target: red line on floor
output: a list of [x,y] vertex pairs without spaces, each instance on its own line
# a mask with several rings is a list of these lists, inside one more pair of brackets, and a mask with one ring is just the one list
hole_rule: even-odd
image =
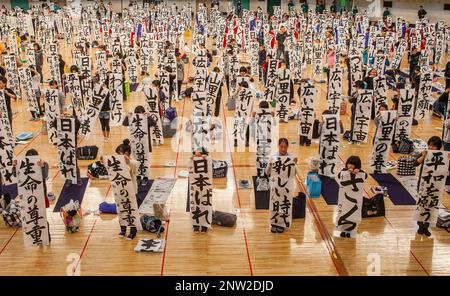
[[429,272],[426,269],[422,264],[420,261],[410,249],[410,253],[421,267],[423,270],[427,275],[428,276],[430,276]]
[[89,233],[89,234],[86,240],[80,255],[76,265],[74,269],[73,267],[73,274],[71,275],[74,275],[77,270],[79,265],[81,261],[81,259],[84,254],[87,247],[87,246],[92,234],[97,221],[97,217],[94,221]]
[[[80,256],[75,267],[73,271],[73,275],[74,275],[78,267],[85,252],[87,248],[88,242],[89,242],[94,229],[96,225],[96,223],[99,218],[99,216],[96,216],[93,223],[86,241],[80,254]],[[105,201],[112,187],[110,185],[105,195],[104,199]]]
[[[224,129],[226,132],[226,139],[228,143],[229,152],[233,170],[234,180],[235,187],[238,204],[239,210],[241,207],[240,198],[238,186],[237,185],[236,174],[233,155],[233,150],[231,146],[228,131],[226,117],[225,108],[223,102],[225,100],[221,100],[221,104],[224,118]],[[248,262],[249,266],[250,273],[253,277],[253,271],[249,249],[245,226],[244,222],[243,221],[242,226],[243,232],[245,245],[246,249]],[[244,216],[241,212],[241,218]]]
[[[410,250],[410,254],[413,256],[416,261],[421,267],[425,273],[429,276],[430,275],[429,273],[420,261],[415,255],[412,251],[413,250]],[[390,226],[394,231],[395,232],[397,232],[395,228],[393,226],[389,219],[385,216],[384,217],[385,219]]]
[[38,132],[35,137],[31,140],[30,141],[30,142],[25,145],[22,150],[19,151],[16,155],[16,156],[20,155],[23,151],[41,135],[41,132]]
[[[2,253],[6,248],[17,232],[18,231],[18,227],[13,233],[6,243],[0,251],[0,256]],[[22,150],[15,155],[18,156],[34,141],[41,133],[40,131],[30,142],[26,144]]]
[[[169,222],[167,222],[167,224],[165,232],[165,242],[162,259],[160,276],[161,275],[162,277],[164,274],[164,269],[166,253],[166,249],[168,244],[168,238],[170,222],[170,211],[169,214]],[[183,133],[182,134],[183,128],[183,123],[181,120],[180,128],[179,133],[180,131],[180,135],[178,144],[176,157],[174,169],[174,178],[176,178],[176,173],[178,164],[180,145],[181,141]],[[181,118],[184,118],[185,107],[186,99],[183,100],[182,114]]]
[[[425,273],[429,276],[429,274],[428,272],[417,257],[415,255],[412,251],[411,249],[410,252],[411,254],[417,262],[421,267]],[[397,232],[395,228],[394,228],[392,224],[386,216],[383,216],[384,218],[390,226],[394,231],[395,232]],[[364,190],[368,197],[370,196],[369,193],[365,187]],[[341,162],[343,162],[343,161],[340,155],[337,156],[340,158]]]
[[313,217],[315,221],[315,223],[324,242],[329,254],[339,276],[348,276],[349,274],[338,252],[333,240],[320,217],[319,213],[315,205],[311,200],[308,192],[304,186],[303,181],[297,174],[296,177],[297,181],[308,196],[307,201],[307,206]]
[[16,228],[16,229],[9,239],[0,251],[0,256],[9,244],[12,239],[19,229],[20,228]]

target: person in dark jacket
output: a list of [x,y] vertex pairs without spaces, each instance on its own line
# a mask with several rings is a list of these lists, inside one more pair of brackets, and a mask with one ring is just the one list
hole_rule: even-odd
[[423,8],[422,4],[419,8],[418,13],[418,17],[419,19],[423,19],[427,13],[427,11]]
[[415,68],[419,65],[419,61],[421,56],[420,52],[416,49],[418,48],[414,46],[409,57],[409,66],[410,64],[409,71],[410,77],[412,80],[412,76]]
[[7,85],[7,79],[4,77],[0,77],[0,90],[2,90],[4,94],[6,107],[7,109],[7,114],[9,121],[11,129],[12,132],[12,115],[11,100],[17,100],[17,97],[13,90],[10,90],[12,89],[6,87]]
[[39,73],[41,77],[41,81],[39,82],[43,83],[43,61],[43,53],[40,45],[36,43],[34,45],[35,57],[36,69],[38,73]]
[[443,118],[444,118],[444,116],[447,112],[447,107],[450,90],[450,86],[449,88],[447,88],[433,104],[433,112],[437,114],[439,116]]
[[60,79],[61,83],[63,83],[63,77],[65,70],[66,63],[63,59],[62,55],[60,54],[58,54],[59,67]]
[[448,62],[447,63],[445,69],[444,75],[446,80],[446,84],[445,88],[448,89],[450,86],[450,61]]
[[262,44],[260,44],[258,54],[258,72],[259,82],[262,82],[263,78],[263,65],[265,62],[267,53],[264,45]]

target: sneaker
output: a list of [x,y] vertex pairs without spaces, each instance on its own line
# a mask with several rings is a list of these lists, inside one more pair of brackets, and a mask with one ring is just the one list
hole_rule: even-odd
[[127,237],[126,239],[129,240],[133,240],[136,236],[136,234],[134,234],[130,233]]
[[340,234],[340,238],[341,237],[345,238],[346,235],[345,232],[341,232]]
[[283,233],[285,229],[284,227],[277,227],[277,233]]
[[194,232],[199,232],[200,228],[199,226],[193,226]]
[[431,235],[431,233],[428,228],[423,228],[423,234],[427,236],[428,237],[432,236]]
[[349,238],[351,237],[350,233],[346,233],[346,237]]
[[120,237],[125,237],[126,233],[122,231],[118,234]]
[[271,225],[273,226],[271,226],[271,231],[272,233],[276,233],[277,231],[277,230],[276,226]]
[[417,231],[417,232],[419,235],[423,235],[424,233],[423,228],[421,227],[419,227]]

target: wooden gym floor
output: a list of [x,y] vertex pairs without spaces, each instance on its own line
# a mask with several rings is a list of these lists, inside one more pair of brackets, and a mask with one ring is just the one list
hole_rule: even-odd
[[[22,229],[13,229],[0,224],[0,275],[7,275],[263,275],[367,275],[374,263],[380,262],[380,275],[450,275],[450,235],[443,230],[433,228],[431,238],[416,235],[416,225],[413,219],[414,206],[395,206],[386,198],[386,216],[362,220],[356,239],[346,239],[333,236],[336,206],[328,206],[322,198],[307,200],[307,211],[305,219],[294,220],[292,228],[282,234],[272,234],[269,230],[267,210],[255,210],[253,189],[237,189],[237,182],[241,179],[250,180],[255,173],[255,154],[248,152],[231,152],[229,148],[212,154],[213,158],[229,161],[232,165],[226,179],[214,179],[213,204],[216,210],[236,212],[238,219],[236,228],[214,227],[209,233],[203,234],[193,233],[189,215],[186,211],[187,179],[179,178],[167,203],[170,213],[170,221],[163,236],[166,240],[166,247],[163,253],[134,253],[134,248],[138,240],[129,241],[118,237],[119,227],[116,215],[88,215],[84,217],[80,231],[74,234],[66,233],[59,213],[52,213],[55,201],[47,211],[52,239],[50,247],[24,247]],[[58,198],[63,182],[56,165],[57,155],[56,148],[48,144],[47,136],[41,134],[41,123],[31,121],[25,100],[13,102],[13,110],[18,111],[13,120],[14,134],[32,130],[36,135],[27,145],[20,145],[15,148],[16,156],[23,155],[28,148],[36,148],[44,160],[50,163],[48,187]],[[176,177],[180,171],[187,169],[190,153],[182,147],[184,143],[190,144],[183,132],[160,147],[155,147],[151,156],[151,179],[163,176]],[[280,125],[280,135],[297,142],[289,147],[289,151],[299,157],[298,190],[304,190],[304,179],[308,170],[307,157],[318,156],[318,143],[314,142],[310,147],[299,147],[297,133],[298,121],[294,120]],[[109,180],[90,180],[82,205],[84,212],[97,209],[100,201],[114,202]],[[126,127],[112,127],[110,141],[104,144],[98,121],[90,138],[82,140],[79,145],[96,145],[100,147],[99,155],[112,153],[128,134]],[[369,142],[361,145],[349,145],[345,140],[340,144],[339,159],[344,160],[351,155],[359,155],[363,161],[363,169],[368,170],[371,156],[374,127],[372,122]],[[432,135],[441,135],[441,121],[430,114],[429,118],[413,127],[412,136],[426,140]],[[318,90],[317,111],[318,116],[326,107],[326,84],[315,84]],[[220,116],[226,127],[230,126],[233,113],[226,110],[226,87],[224,87],[221,112]],[[180,118],[189,118],[192,110],[190,100],[175,103]],[[142,94],[133,93],[126,103],[126,111],[139,104],[146,105]],[[72,64],[70,49],[60,42],[60,51],[68,65]],[[79,161],[81,171],[84,176],[90,161]],[[445,193],[442,199],[444,205],[450,207],[450,196]],[[155,235],[139,231],[138,238],[151,238]],[[226,141],[223,147],[230,148],[229,132],[224,133]],[[349,114],[342,117],[345,128],[349,127]],[[365,189],[376,184],[369,176]],[[443,68],[448,59],[448,54],[439,68]],[[164,167],[169,162],[175,163],[174,167]],[[347,83],[344,76],[343,86],[346,92]],[[390,160],[395,160],[397,156],[390,153]],[[190,65],[189,71],[192,76],[195,70]],[[183,130],[186,126],[184,121],[179,128]],[[247,55],[241,55],[241,59],[248,60]],[[47,68],[45,79],[50,76]]]

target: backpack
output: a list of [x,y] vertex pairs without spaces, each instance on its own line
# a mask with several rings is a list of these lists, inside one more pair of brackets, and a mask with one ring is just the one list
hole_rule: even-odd
[[292,213],[292,218],[295,219],[301,218],[305,218],[306,212],[306,195],[304,192],[300,192],[297,197],[295,197],[293,198]]
[[99,204],[99,212],[102,213],[106,213],[117,214],[117,207],[115,203],[111,203],[103,202]]
[[401,142],[397,144],[398,146],[398,153],[405,154],[411,154],[409,153],[413,152],[414,146],[413,142],[411,140],[407,139],[404,139],[400,141]]
[[173,121],[177,116],[177,112],[175,107],[171,107],[169,106],[165,111],[165,116],[169,121]]
[[436,225],[437,227],[445,229],[446,231],[450,233],[450,211],[446,210],[442,210],[439,214]]
[[78,147],[77,150],[77,155],[78,159],[83,160],[89,160],[96,159],[97,157],[98,152],[99,148],[97,146],[93,145],[94,146],[88,146]]
[[315,139],[319,138],[320,136],[320,122],[317,118],[316,120],[315,118],[313,126],[312,138]]
[[384,196],[382,193],[378,193],[371,198],[370,199],[365,197],[363,198],[362,213],[362,218],[385,216],[385,209]]
[[177,120],[172,121],[172,122],[167,118],[163,118],[162,121],[162,125],[163,137],[166,138],[171,138],[176,134],[177,130]]
[[224,178],[227,176],[228,166],[227,162],[226,161],[214,160],[212,161],[213,171],[213,178]]
[[162,221],[156,217],[144,214],[145,215],[142,215],[140,219],[143,229],[152,233],[160,233],[164,232],[164,227],[162,227]]
[[186,97],[191,97],[193,90],[193,88],[191,87],[187,87],[189,88],[186,88],[182,95]]
[[108,172],[106,168],[101,161],[96,161],[88,166],[87,174],[89,178],[97,178],[104,179],[108,178]]
[[343,139],[348,140],[346,141],[350,141],[352,140],[351,138],[352,134],[351,131],[347,130],[348,131],[345,131],[343,135]]
[[213,224],[225,227],[234,227],[234,226],[236,223],[237,217],[235,214],[218,211],[214,211],[212,217],[212,224]]
[[227,103],[228,112],[229,111],[231,111],[236,109],[236,104],[235,100],[231,97],[229,97]]

